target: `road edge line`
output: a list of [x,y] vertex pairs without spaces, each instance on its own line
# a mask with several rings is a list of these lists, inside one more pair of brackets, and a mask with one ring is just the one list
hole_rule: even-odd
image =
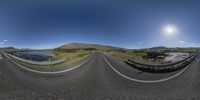
[[49,72],[43,71],[34,70],[23,66],[19,64],[14,61],[10,61],[21,68],[26,70],[32,72],[40,74],[59,74],[67,72],[75,69],[79,67],[84,64],[91,59],[94,55],[91,56],[81,63],[71,68],[65,70],[57,71],[53,71]]
[[126,79],[130,80],[131,81],[142,83],[157,83],[167,81],[177,77],[178,76],[182,74],[185,70],[189,68],[189,65],[183,69],[183,70],[176,74],[170,77],[157,80],[151,80],[153,81],[147,80],[141,80],[132,78],[127,76],[123,74],[118,71],[117,72],[117,68],[116,70],[112,65],[112,64],[109,63],[109,62],[104,55],[102,55],[104,59],[107,63],[111,69],[119,75]]

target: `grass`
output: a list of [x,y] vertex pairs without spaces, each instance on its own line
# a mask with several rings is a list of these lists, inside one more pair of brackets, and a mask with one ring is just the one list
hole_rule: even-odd
[[192,54],[190,53],[194,53],[198,50],[195,48],[176,48],[172,49],[172,52],[177,52],[188,53]]
[[92,50],[73,50],[73,52],[71,51],[67,51],[69,50],[63,51],[54,50],[50,53],[53,55],[58,59],[66,59],[66,62],[70,63],[70,64],[75,62],[81,59],[81,58],[86,56],[92,53]]
[[34,50],[30,50],[20,49],[5,49],[1,51],[11,54],[13,54],[17,52],[29,52]]
[[137,52],[131,51],[123,52],[117,51],[113,51],[111,52],[113,56],[118,58],[119,59],[123,61],[128,61],[126,60],[131,59],[135,61],[144,63],[148,63],[150,61],[147,59],[142,58],[146,55],[145,52]]

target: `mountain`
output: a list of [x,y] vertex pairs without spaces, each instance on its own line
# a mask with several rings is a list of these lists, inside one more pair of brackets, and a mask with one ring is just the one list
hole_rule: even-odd
[[0,47],[0,49],[15,49],[17,48],[11,47]]
[[59,47],[57,48],[64,49],[83,49],[92,48],[100,50],[110,50],[114,49],[117,50],[115,49],[120,50],[126,50],[124,49],[119,47],[107,46],[107,45],[93,44],[79,43],[69,43],[71,44],[67,44]]
[[153,49],[156,50],[154,49],[158,50],[162,50],[169,49],[169,48],[162,46],[156,46],[158,47],[153,47],[149,49]]
[[169,48],[162,46],[159,46],[155,47],[142,49],[145,51],[152,52],[152,51],[155,52],[167,52],[171,51],[171,48]]

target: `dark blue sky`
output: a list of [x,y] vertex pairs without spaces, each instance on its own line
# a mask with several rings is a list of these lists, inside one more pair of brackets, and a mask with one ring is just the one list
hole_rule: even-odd
[[[200,35],[199,31],[200,27],[200,0],[120,0],[101,0],[97,1],[93,0],[89,1],[90,0],[0,0],[0,47],[5,46],[12,46],[20,48],[51,48],[59,46],[63,44],[74,42],[95,43],[104,44],[129,48],[143,48],[155,46],[181,47],[196,46],[200,46]],[[167,25],[171,25],[175,26],[178,32],[171,36],[163,33],[162,30]]]

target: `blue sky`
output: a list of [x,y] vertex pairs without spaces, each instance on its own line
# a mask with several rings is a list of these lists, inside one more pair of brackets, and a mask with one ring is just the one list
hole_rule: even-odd
[[[120,0],[109,0],[101,0],[97,1],[93,0],[89,1],[75,0],[70,1],[70,0],[32,0],[0,0],[0,47],[8,46],[12,46],[20,48],[37,48],[35,49],[52,48],[57,47],[63,44],[75,42],[94,43],[110,45],[128,48],[146,48],[156,46],[179,47],[199,47],[200,45],[199,33],[200,25],[200,0]],[[174,25],[178,31],[174,34],[169,36],[162,31],[166,25]]]

